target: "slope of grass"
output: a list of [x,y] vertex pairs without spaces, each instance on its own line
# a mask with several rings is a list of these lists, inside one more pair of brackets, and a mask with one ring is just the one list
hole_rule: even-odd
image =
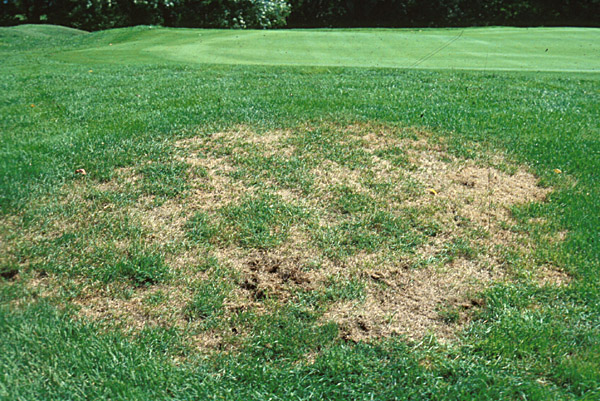
[[[429,49],[394,64],[392,50],[377,57],[356,51],[356,58],[343,59],[337,48],[363,34],[369,42],[384,34],[400,40],[402,35],[423,36],[433,51],[461,30],[379,31],[230,32],[136,28],[86,35],[37,50],[16,51],[14,46],[1,47],[0,116],[0,198],[2,209],[0,261],[0,399],[143,399],[154,398],[177,399],[595,399],[600,397],[600,263],[600,187],[599,74],[535,74],[528,70],[598,70],[598,50],[591,56],[572,44],[596,47],[597,30],[515,30],[508,28],[466,30],[458,40],[416,67],[460,66],[464,62],[449,51],[471,35],[489,36],[491,41],[511,32],[539,32],[538,43],[522,36],[510,46],[522,56],[545,50],[544,36],[572,37],[564,43],[573,59],[525,60],[520,64],[490,57],[485,65],[485,47],[467,67],[484,71],[437,71],[338,67],[219,65],[208,62],[241,63],[249,49],[262,49],[266,39],[276,41],[263,59],[249,58],[251,63],[301,63],[306,48],[324,45],[319,35],[335,35],[322,64],[407,66],[430,53]],[[459,338],[444,345],[429,337],[413,342],[398,337],[369,344],[344,341],[335,324],[320,321],[315,302],[358,301],[364,296],[363,282],[334,277],[324,293],[298,293],[292,302],[262,314],[250,310],[221,318],[233,284],[245,284],[210,253],[218,241],[250,246],[275,247],[286,238],[291,222],[310,226],[314,212],[280,199],[261,195],[266,181],[307,194],[315,193],[310,171],[319,157],[364,170],[365,156],[334,130],[305,131],[306,122],[318,127],[377,122],[393,127],[419,127],[445,139],[451,154],[474,159],[491,150],[504,152],[535,170],[543,184],[555,187],[547,202],[514,208],[515,230],[529,233],[537,241],[536,264],[554,264],[573,276],[568,286],[541,286],[526,280],[496,285],[481,295],[483,306]],[[302,153],[294,159],[281,160],[224,139],[219,145],[201,150],[203,156],[232,157],[236,167],[231,176],[259,189],[257,195],[238,199],[213,216],[189,213],[183,223],[193,248],[206,253],[205,263],[193,267],[202,280],[189,283],[167,265],[168,254],[187,245],[165,231],[160,247],[144,243],[147,233],[126,212],[148,197],[142,216],[175,200],[185,202],[191,183],[205,184],[206,172],[199,168],[186,174],[175,141],[231,129],[241,124],[260,132],[284,128],[296,133],[290,143]],[[135,301],[140,290],[149,316],[177,294],[160,289],[174,280],[194,296],[179,306],[195,331],[155,327],[130,331],[115,328],[114,322],[89,322],[77,312],[88,291],[106,293],[115,302]],[[352,218],[382,207],[373,199],[336,186],[331,208]],[[197,352],[204,332],[222,329],[252,332],[231,352]],[[206,53],[196,42],[199,34],[229,40],[228,54]],[[401,150],[391,148],[379,155],[406,167]],[[332,226],[323,247],[339,246],[339,225]],[[59,284],[53,292],[34,285],[50,276]],[[547,235],[567,231],[564,243],[548,243]],[[388,246],[389,238],[370,234],[378,248]],[[285,45],[297,52],[291,57],[274,54]],[[526,72],[491,72],[492,68],[523,68]],[[514,265],[529,263],[513,255],[505,261]],[[113,59],[110,52],[121,42],[124,50]],[[168,212],[161,224],[183,218]],[[151,48],[160,45],[170,62]],[[86,168],[85,181],[73,171]],[[244,220],[249,210],[260,218]],[[456,319],[450,309],[442,317]],[[320,269],[318,260],[306,269]]]
[[34,48],[55,46],[61,43],[67,42],[79,36],[87,34],[87,32],[77,29],[53,25],[30,25],[29,24],[12,27],[0,27],[0,50],[9,50],[13,51],[24,50]]
[[600,68],[599,55],[600,30],[575,28],[499,28],[438,29],[377,29],[237,31],[149,28],[133,31],[129,29],[94,33],[85,39],[90,47],[57,55],[58,59],[85,64],[89,62],[112,63],[165,62],[194,64],[201,63],[268,65],[288,65],[340,67],[378,67],[434,69],[597,72]]

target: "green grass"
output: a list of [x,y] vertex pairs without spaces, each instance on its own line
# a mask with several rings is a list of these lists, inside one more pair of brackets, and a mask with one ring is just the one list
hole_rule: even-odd
[[327,254],[334,257],[342,257],[355,254],[362,250],[372,252],[379,250],[385,247],[390,250],[410,250],[422,241],[423,235],[435,235],[435,228],[421,225],[409,217],[403,216],[397,216],[381,211],[376,211],[372,213],[350,217],[338,224],[330,226],[321,231],[317,231],[317,241]]
[[223,313],[223,303],[226,296],[225,291],[226,289],[224,283],[211,279],[203,282],[196,288],[194,297],[187,307],[186,314],[189,319],[199,319],[208,320]]
[[357,67],[375,67],[444,69],[597,72],[600,66],[597,60],[599,32],[595,29],[565,28],[499,28],[436,29],[380,29],[239,31],[176,29],[130,29],[94,35],[91,47],[59,54],[58,59],[79,62],[124,63],[155,62],[270,65],[287,65]]
[[155,163],[144,166],[138,170],[143,177],[143,182],[142,190],[145,194],[168,198],[184,193],[187,188],[187,181],[188,175],[186,163],[168,162],[170,163]]
[[109,266],[108,268],[102,270],[100,278],[104,281],[112,281],[125,278],[131,280],[136,286],[153,284],[165,280],[168,274],[168,268],[160,254],[143,251],[134,248],[134,249],[128,252],[126,257]]
[[[0,397],[4,399],[365,399],[597,399],[600,395],[600,229],[599,30],[574,28],[429,30],[214,31],[134,28],[86,34],[56,27],[0,28],[0,205],[2,214],[0,254]],[[72,299],[85,279],[106,289],[121,283],[134,292],[181,279],[171,256],[182,247],[209,253],[216,245],[229,244],[243,249],[274,249],[286,241],[291,225],[304,225],[314,236],[309,239],[341,260],[354,252],[389,251],[435,234],[427,215],[392,215],[374,198],[343,186],[331,187],[332,202],[321,211],[280,198],[271,191],[283,187],[308,198],[316,194],[311,170],[325,159],[359,172],[370,167],[359,140],[331,128],[358,122],[421,128],[445,138],[453,154],[476,158],[488,151],[500,151],[530,166],[553,191],[546,202],[516,209],[517,230],[530,232],[539,245],[534,256],[538,264],[551,263],[571,273],[573,281],[565,287],[539,286],[525,280],[499,284],[481,294],[483,305],[456,341],[444,344],[428,337],[416,342],[397,337],[368,344],[343,341],[335,324],[321,320],[319,306],[340,300],[360,302],[366,290],[360,278],[334,277],[324,293],[294,294],[284,306],[244,311],[229,316],[221,307],[233,297],[229,286],[236,280],[218,270],[225,261],[208,255],[203,265],[193,267],[203,276],[188,284],[194,296],[184,307],[189,321],[246,334],[233,352],[198,353],[190,345],[191,332],[175,327],[155,327],[132,333],[78,318]],[[182,211],[185,234],[157,246],[144,246],[150,233],[124,212],[147,199],[148,211],[174,198],[184,205],[194,182],[205,180],[204,172],[190,173],[174,141],[234,128],[240,124],[261,132],[285,127],[294,131],[288,142],[295,152],[287,160],[225,142],[219,149],[199,148],[199,158],[220,151],[235,156],[224,177],[242,180],[252,191],[211,214]],[[478,251],[467,238],[448,243],[442,258],[474,257]],[[61,291],[49,294],[26,283],[50,275],[62,283]],[[379,154],[399,168],[411,168],[402,150],[390,148]],[[325,212],[341,213],[342,219],[325,228],[312,225]],[[569,230],[564,243],[544,243],[545,234]],[[394,183],[372,181],[373,193],[386,194]],[[458,319],[454,310],[439,311],[449,322]],[[180,217],[176,213],[162,219],[164,225]],[[86,168],[86,178],[74,174],[76,168]],[[167,302],[154,295],[149,306]],[[539,227],[530,220],[542,218],[547,223]]]
[[0,28],[0,48],[4,50],[21,50],[33,48],[48,47],[52,47],[72,40],[79,36],[87,34],[87,32],[80,30],[61,26],[47,25],[31,25],[27,24],[8,28]]
[[281,243],[286,237],[290,226],[292,222],[301,218],[305,213],[299,208],[286,203],[277,197],[269,194],[262,194],[244,199],[239,204],[229,205],[220,211],[225,224],[223,236],[226,241],[231,240],[243,247],[260,249],[273,247]]

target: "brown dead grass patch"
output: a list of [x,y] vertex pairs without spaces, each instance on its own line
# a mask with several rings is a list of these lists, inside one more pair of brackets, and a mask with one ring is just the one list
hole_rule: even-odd
[[[372,252],[361,251],[346,258],[329,258],[316,243],[308,225],[302,222],[294,224],[284,243],[272,249],[244,249],[231,244],[215,244],[207,250],[189,243],[186,234],[186,222],[197,211],[213,216],[220,209],[260,190],[233,176],[238,169],[235,158],[254,152],[263,156],[277,155],[289,159],[298,149],[289,141],[298,132],[290,130],[276,130],[258,133],[246,127],[176,142],[178,158],[190,166],[190,189],[185,196],[172,198],[156,206],[151,197],[142,197],[133,205],[120,210],[141,225],[146,243],[159,245],[166,249],[166,262],[178,275],[171,283],[130,289],[128,297],[107,287],[89,285],[75,300],[83,317],[118,323],[137,330],[149,325],[173,325],[184,328],[191,326],[183,311],[194,295],[191,283],[213,279],[209,272],[198,272],[196,268],[210,254],[238,277],[224,303],[224,322],[242,310],[269,313],[269,300],[279,304],[295,301],[299,293],[324,293],[334,280],[358,280],[364,284],[364,297],[355,299],[335,299],[320,306],[323,321],[337,321],[342,338],[355,341],[398,335],[416,339],[433,332],[440,338],[450,338],[468,319],[470,310],[482,305],[476,294],[493,283],[514,279],[515,273],[505,259],[506,250],[531,256],[534,243],[527,234],[509,229],[515,222],[510,212],[511,207],[530,202],[543,202],[550,189],[539,187],[535,176],[522,166],[514,166],[514,175],[491,166],[500,163],[511,164],[497,155],[490,155],[491,163],[461,159],[448,153],[442,142],[433,143],[424,132],[364,124],[328,128],[340,131],[340,141],[360,140],[369,156],[369,167],[353,168],[317,154],[310,156],[316,161],[309,170],[315,187],[309,195],[297,189],[280,187],[268,177],[264,180],[267,187],[287,202],[303,206],[315,212],[317,226],[326,227],[347,219],[332,208],[335,197],[332,188],[343,186],[376,199],[391,213],[412,210],[417,216],[439,225],[438,231],[410,251],[382,249]],[[194,331],[193,340],[200,348],[222,349],[231,345],[232,328],[225,324],[213,329]],[[543,285],[561,285],[569,281],[568,275],[553,266],[535,266],[534,280]],[[115,181],[97,185],[95,191],[117,191],[138,181],[132,171],[121,171]],[[76,217],[56,222],[45,236],[79,228],[86,221]],[[461,310],[460,320],[449,324],[440,318],[440,309],[450,307]],[[382,152],[391,148],[402,149],[407,164],[396,164]],[[78,189],[76,184],[65,202],[88,202],[83,195],[89,188]],[[153,304],[146,301],[155,292],[167,294],[163,302]],[[107,209],[90,212],[100,214],[113,210],[108,203]],[[198,167],[206,174],[192,174]]]

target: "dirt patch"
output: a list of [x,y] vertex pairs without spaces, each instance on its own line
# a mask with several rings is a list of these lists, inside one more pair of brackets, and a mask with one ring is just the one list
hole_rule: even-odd
[[258,253],[250,258],[247,263],[245,277],[241,285],[242,289],[249,291],[251,297],[255,300],[260,300],[264,299],[268,296],[276,297],[280,299],[288,294],[284,289],[289,286],[305,288],[310,290],[310,278],[301,269],[300,260],[295,258],[288,258],[284,259],[264,253]]

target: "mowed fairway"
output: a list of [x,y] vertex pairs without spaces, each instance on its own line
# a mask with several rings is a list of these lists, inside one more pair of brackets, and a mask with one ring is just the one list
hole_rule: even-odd
[[21,399],[434,400],[596,400],[600,392],[600,29],[517,28],[228,31],[138,27],[90,33],[54,26],[22,26],[0,31],[0,399]]
[[600,30],[576,28],[499,28],[436,29],[380,29],[243,31],[176,29],[146,29],[135,31],[112,32],[93,47],[66,53],[57,57],[68,61],[113,62],[162,62],[279,65],[359,67],[534,71],[600,72]]

